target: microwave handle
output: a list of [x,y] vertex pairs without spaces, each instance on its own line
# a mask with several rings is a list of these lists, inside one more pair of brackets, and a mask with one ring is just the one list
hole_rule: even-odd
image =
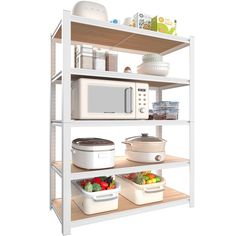
[[132,113],[133,111],[132,105],[133,93],[133,88],[131,87],[127,88],[125,90],[125,113]]

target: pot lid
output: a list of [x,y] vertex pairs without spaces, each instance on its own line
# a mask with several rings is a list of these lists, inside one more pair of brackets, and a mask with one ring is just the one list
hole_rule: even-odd
[[126,139],[126,141],[131,141],[146,142],[163,142],[164,140],[160,138],[152,136],[150,136],[146,133],[142,133],[141,136],[137,136],[131,137]]
[[112,141],[104,139],[96,138],[79,138],[72,141],[72,143],[73,147],[77,147],[77,148],[81,146],[110,146],[115,144]]

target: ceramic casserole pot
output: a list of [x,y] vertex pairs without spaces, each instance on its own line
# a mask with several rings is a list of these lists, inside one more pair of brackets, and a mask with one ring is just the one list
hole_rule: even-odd
[[149,134],[144,133],[140,135],[142,136],[136,136],[127,138],[123,143],[126,144],[126,150],[129,151],[135,152],[150,153],[164,152],[165,150],[165,146],[166,140],[157,137],[151,136],[147,135]]

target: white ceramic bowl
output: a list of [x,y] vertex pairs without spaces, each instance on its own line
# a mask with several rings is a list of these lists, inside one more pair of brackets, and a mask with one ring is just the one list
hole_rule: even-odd
[[167,76],[169,71],[169,63],[161,62],[159,63],[144,63],[139,66],[138,67],[137,69],[138,73],[142,74],[146,74],[162,76]]
[[73,15],[81,16],[83,17],[90,18],[102,21],[107,21],[108,19],[107,12],[106,8],[102,5],[94,2],[86,1],[79,1],[74,7],[72,11]]
[[163,58],[163,56],[159,54],[147,54],[143,56],[142,59],[144,63],[153,62],[162,62]]

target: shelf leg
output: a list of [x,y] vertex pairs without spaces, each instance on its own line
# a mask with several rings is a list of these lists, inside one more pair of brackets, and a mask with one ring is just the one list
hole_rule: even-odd
[[51,77],[55,74],[56,70],[56,44],[55,40],[51,37],[51,74],[49,82],[50,82],[50,131],[50,161],[49,165],[50,177],[50,199],[49,205],[51,210],[52,208],[52,202],[56,197],[55,188],[56,190],[56,175],[54,171],[52,170],[51,165],[56,159],[56,127],[51,125],[51,120],[55,120],[56,102],[56,87],[55,83],[51,84]]
[[69,11],[63,11],[62,32],[63,59],[62,85],[62,160],[63,164],[62,171],[62,231],[63,235],[69,235],[71,232],[71,128],[68,122],[72,121],[71,120],[71,16]]
[[71,230],[71,179],[70,181],[71,170],[71,129],[69,125],[67,124],[63,124],[62,129],[62,159],[63,163],[62,180],[62,229],[63,235],[69,235]]
[[[156,99],[157,103],[158,101],[162,101],[162,90],[159,88],[157,88],[156,91]],[[162,138],[162,126],[156,126],[156,136],[160,138]],[[157,170],[157,175],[162,176],[162,170],[160,169],[161,170]]]
[[192,36],[190,39],[189,55],[190,67],[189,72],[190,70],[190,84],[189,89],[190,105],[189,103],[190,111],[190,118],[189,137],[190,142],[189,145],[190,167],[190,207],[194,207],[194,39]]

